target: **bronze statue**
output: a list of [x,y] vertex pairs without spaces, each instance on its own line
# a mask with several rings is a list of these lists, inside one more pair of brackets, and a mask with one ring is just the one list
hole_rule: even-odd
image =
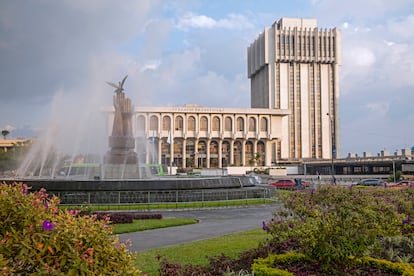
[[113,104],[115,109],[112,134],[109,138],[109,146],[112,148],[106,157],[106,161],[113,164],[126,163],[136,163],[136,153],[134,152],[135,142],[132,131],[132,117],[134,109],[130,99],[125,96],[123,86],[127,77],[126,75],[122,81],[118,82],[118,85],[110,82],[106,83],[115,88],[115,94],[113,98]]
[[110,82],[106,82],[106,83],[115,88],[117,89],[114,92],[118,94],[119,93],[123,92],[124,91],[123,86],[125,81],[128,76],[127,74],[120,83],[119,81],[117,86],[116,84]]

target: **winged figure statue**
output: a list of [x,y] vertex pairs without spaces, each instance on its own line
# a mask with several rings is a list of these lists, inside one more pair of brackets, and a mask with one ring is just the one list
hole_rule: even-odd
[[128,76],[127,74],[123,79],[122,81],[118,82],[118,85],[115,84],[110,82],[105,82],[109,85],[117,89],[114,90],[115,93],[120,93],[124,91],[123,86],[125,81]]

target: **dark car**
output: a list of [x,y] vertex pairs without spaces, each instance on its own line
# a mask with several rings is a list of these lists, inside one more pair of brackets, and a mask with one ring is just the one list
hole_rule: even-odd
[[355,184],[355,185],[360,186],[387,186],[388,183],[385,181],[381,179],[365,179],[360,181],[356,183]]

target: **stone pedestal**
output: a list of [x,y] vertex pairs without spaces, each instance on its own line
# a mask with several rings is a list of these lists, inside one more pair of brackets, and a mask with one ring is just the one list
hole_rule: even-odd
[[122,165],[118,164],[104,164],[103,169],[103,179],[141,179],[144,177],[141,177],[138,165],[136,164],[126,164]]
[[113,136],[109,136],[109,145],[111,149],[105,156],[104,160],[104,164],[133,164],[138,165],[138,160],[136,152],[134,151],[135,145],[135,141],[133,137],[117,136],[119,137]]

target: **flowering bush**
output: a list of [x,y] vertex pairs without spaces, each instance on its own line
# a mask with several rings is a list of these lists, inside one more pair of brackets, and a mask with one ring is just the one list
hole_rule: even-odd
[[349,256],[361,257],[379,248],[381,237],[389,237],[401,235],[408,233],[414,233],[414,224],[411,218],[414,214],[413,202],[414,196],[414,189],[393,190],[395,189],[357,189],[350,187],[340,187],[326,186],[319,189],[302,192],[288,193],[284,199],[285,209],[278,211],[274,220],[265,223],[262,227],[273,235],[275,239],[281,241],[296,238],[300,239],[302,252],[327,267],[332,264],[344,264],[349,262]]
[[109,219],[99,220],[94,216],[77,216],[78,211],[72,210],[58,210],[59,199],[55,197],[49,198],[44,189],[29,194],[29,188],[25,184],[17,183],[10,185],[3,183],[0,187],[0,262],[3,274],[18,274],[33,273],[37,274],[98,275],[116,274],[125,275],[139,275],[140,271],[134,265],[135,255],[129,252],[124,243],[120,243],[117,237],[112,235],[112,229],[108,225]]

